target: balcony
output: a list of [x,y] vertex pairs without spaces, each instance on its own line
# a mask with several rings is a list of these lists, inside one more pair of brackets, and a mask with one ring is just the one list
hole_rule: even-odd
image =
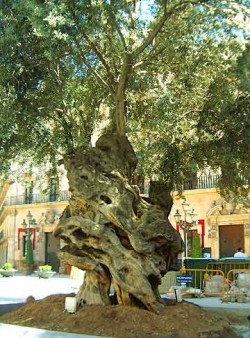
[[57,194],[35,194],[27,196],[28,195],[22,195],[7,197],[4,204],[6,206],[16,205],[33,204],[43,203],[56,202],[66,201],[69,200],[70,196],[70,192],[68,191],[61,191]]
[[195,176],[191,179],[184,182],[182,182],[184,183],[180,186],[177,187],[182,189],[180,190],[184,190],[203,189],[207,189],[216,188],[217,185],[220,178],[220,175],[202,175],[198,177],[196,176]]
[[[186,190],[203,189],[207,189],[216,188],[218,184],[220,177],[220,175],[201,175],[199,176],[195,176],[191,179],[187,181],[184,181],[183,184],[175,186],[175,190]],[[244,177],[243,182],[245,185],[249,185],[249,179],[245,178]]]

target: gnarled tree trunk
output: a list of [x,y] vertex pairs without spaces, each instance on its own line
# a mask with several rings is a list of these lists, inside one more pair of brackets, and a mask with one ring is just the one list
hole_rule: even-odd
[[113,285],[118,303],[129,305],[141,305],[154,312],[158,312],[161,302],[158,287],[161,282],[161,278],[167,271],[175,269],[178,253],[183,250],[183,243],[179,234],[172,226],[167,218],[172,205],[169,193],[155,184],[147,202],[141,198],[137,191],[129,184],[131,175],[137,164],[134,152],[127,138],[113,134],[101,136],[95,147],[85,151],[80,151],[65,158],[65,166],[67,170],[71,194],[69,205],[65,210],[55,231],[55,235],[67,242],[60,255],[71,264],[86,271],[84,282],[77,295],[78,305],[87,304],[110,304],[110,286]]

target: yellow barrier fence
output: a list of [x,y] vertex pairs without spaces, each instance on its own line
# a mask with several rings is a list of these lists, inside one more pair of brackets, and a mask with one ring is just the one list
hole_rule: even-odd
[[250,269],[230,269],[227,274],[227,278],[230,282],[230,284],[227,288],[222,300],[225,302],[236,302],[240,303],[249,302],[250,298]]
[[223,271],[215,269],[188,269],[182,268],[176,276],[176,280],[169,289],[168,292],[164,292],[168,296],[175,299],[176,289],[180,291],[183,297],[194,296],[198,297],[207,296],[217,296],[224,298],[224,294],[228,287],[228,281],[225,277]]
[[[177,292],[183,296],[181,297],[189,297],[193,296],[198,297],[206,296],[215,297],[221,297],[222,302],[237,302],[241,303],[246,302],[250,302],[250,268],[248,269],[240,268],[228,270],[229,266],[228,264],[224,264],[224,270],[216,269],[187,269],[183,267],[177,274],[171,276],[171,280],[168,280],[170,284],[166,285],[164,291],[162,292],[171,298],[176,298]],[[227,274],[223,273],[227,270]]]
[[236,259],[232,261],[225,261],[217,262],[219,261],[212,262],[208,262],[206,266],[207,269],[214,269],[223,271],[224,275],[227,276],[228,272],[231,270],[238,269],[242,270],[246,269],[250,269],[250,262],[244,261],[239,260],[241,259]]
[[[215,269],[186,269],[184,274],[182,268],[181,273],[177,278],[177,282],[179,276],[179,281],[182,288],[182,295],[194,295],[219,296],[223,296],[224,292],[227,287],[227,281],[225,278],[223,271]],[[185,276],[189,276],[191,282],[185,284],[182,282],[185,280]]]

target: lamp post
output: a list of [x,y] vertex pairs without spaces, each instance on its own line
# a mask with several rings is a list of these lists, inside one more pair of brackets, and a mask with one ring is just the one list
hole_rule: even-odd
[[24,218],[22,225],[27,236],[26,245],[26,256],[27,270],[27,274],[31,274],[32,273],[31,269],[31,265],[34,264],[33,251],[33,247],[31,238],[32,234],[31,228],[36,225],[36,221],[33,217],[30,211],[29,211],[26,217],[27,219],[27,223],[25,219]]
[[[186,200],[184,200],[181,205],[182,205],[183,213],[184,213],[183,218],[178,209],[176,211],[174,215],[174,218],[176,223],[184,232],[184,236],[185,254],[185,258],[187,258],[188,251],[187,248],[187,234],[191,227],[196,225],[197,219],[197,215],[194,209],[190,210],[189,209],[189,203],[186,202]],[[190,222],[187,221],[189,220]]]

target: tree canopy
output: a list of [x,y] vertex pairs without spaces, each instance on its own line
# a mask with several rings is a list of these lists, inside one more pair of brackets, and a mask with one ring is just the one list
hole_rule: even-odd
[[144,174],[166,180],[172,186],[189,177],[192,172],[209,167],[222,170],[221,188],[236,189],[243,184],[242,177],[249,177],[249,88],[247,80],[249,71],[249,47],[245,48],[249,25],[247,1],[212,1],[206,0],[188,1],[173,1],[79,0],[3,0],[0,6],[0,68],[1,72],[0,87],[0,154],[2,171],[8,161],[29,156],[38,162],[47,157],[52,160],[81,148],[87,148],[96,123],[104,118],[100,109],[101,102],[110,108],[110,130],[122,135],[126,133],[136,148],[143,156],[140,160]]

